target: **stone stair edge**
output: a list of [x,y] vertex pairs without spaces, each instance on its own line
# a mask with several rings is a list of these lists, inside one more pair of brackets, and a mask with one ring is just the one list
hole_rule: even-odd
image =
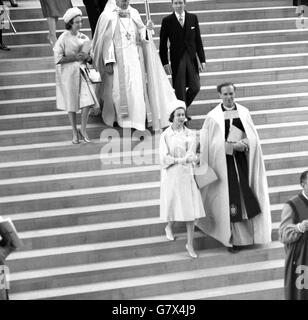
[[79,294],[92,292],[112,290],[130,287],[135,287],[149,285],[158,285],[162,283],[171,283],[175,281],[186,281],[199,279],[201,277],[206,277],[233,274],[238,274],[241,272],[255,272],[259,270],[270,270],[274,268],[278,268],[282,269],[284,265],[284,259],[278,259],[273,261],[244,264],[227,267],[220,267],[212,268],[211,272],[208,270],[197,270],[186,272],[181,272],[164,275],[151,276],[112,281],[112,283],[108,282],[101,282],[96,284],[73,286],[68,287],[33,291],[28,293],[24,292],[20,294],[13,294],[12,298],[20,296],[20,297],[28,295],[39,298],[49,298],[75,294]]
[[[135,266],[150,265],[160,263],[172,262],[177,261],[190,260],[189,256],[182,256],[182,252],[179,253],[156,255],[148,257],[139,257],[124,259],[122,260],[110,261],[82,264],[75,266],[70,266],[47,268],[35,270],[13,272],[10,277],[10,281],[14,281],[34,279],[42,277],[50,277],[54,274],[55,275],[81,273],[102,270],[109,270],[114,268],[119,269]],[[219,247],[213,249],[199,250],[199,259],[203,260],[228,255],[224,247]],[[277,250],[282,251],[283,245],[277,241],[271,243],[271,245],[266,245],[254,248],[245,249],[245,255],[252,256],[257,252],[260,253],[270,250]],[[238,256],[244,257],[242,252]],[[231,266],[234,261],[229,261]],[[205,270],[209,267],[205,268]]]

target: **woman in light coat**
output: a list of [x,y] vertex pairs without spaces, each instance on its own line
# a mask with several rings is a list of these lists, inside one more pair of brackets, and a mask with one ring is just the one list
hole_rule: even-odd
[[[80,69],[81,66],[88,62],[93,61],[89,53],[90,47],[89,42],[89,38],[80,31],[82,24],[82,13],[79,8],[75,7],[67,10],[63,18],[67,30],[61,34],[54,47],[54,54],[56,66],[56,85],[57,109],[67,111],[73,132],[72,144],[76,144],[80,143],[79,138],[83,139],[86,142],[90,142],[86,129],[90,107],[99,107],[94,91],[91,84],[84,76]],[[77,125],[77,117],[76,113],[81,111],[81,128],[78,132]]]
[[198,159],[196,152],[196,138],[195,133],[184,125],[185,121],[187,120],[185,106],[177,107],[171,114],[169,121],[173,123],[162,134],[160,140],[160,146],[161,180],[160,211],[160,217],[168,222],[165,229],[166,235],[169,240],[174,240],[172,229],[173,222],[185,222],[187,231],[187,240],[186,249],[192,258],[198,258],[193,246],[194,230],[194,224],[196,219],[205,217],[205,214],[200,192],[194,179],[193,170],[193,165]]

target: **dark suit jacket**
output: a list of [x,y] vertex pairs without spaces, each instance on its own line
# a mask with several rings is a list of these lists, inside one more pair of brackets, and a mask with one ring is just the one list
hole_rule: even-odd
[[83,2],[86,8],[93,36],[98,19],[100,15],[103,11],[108,1],[109,0],[83,0]]
[[163,19],[160,34],[160,45],[159,52],[163,66],[169,63],[168,56],[168,50],[167,43],[169,38],[170,46],[170,56],[173,79],[174,80],[181,59],[186,50],[196,68],[196,72],[198,72],[198,64],[196,56],[197,55],[201,63],[206,62],[201,35],[197,16],[186,11],[185,12],[185,22],[184,27],[181,26],[174,12]]

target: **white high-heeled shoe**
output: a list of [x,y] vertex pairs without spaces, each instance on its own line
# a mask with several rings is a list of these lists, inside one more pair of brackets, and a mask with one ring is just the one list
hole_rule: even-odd
[[168,227],[168,225],[165,229],[166,236],[169,241],[173,241],[175,240],[174,236],[172,232]]
[[185,246],[188,253],[190,257],[195,259],[199,257],[198,256],[194,250],[193,248],[189,248],[188,244],[185,245],[187,246]]

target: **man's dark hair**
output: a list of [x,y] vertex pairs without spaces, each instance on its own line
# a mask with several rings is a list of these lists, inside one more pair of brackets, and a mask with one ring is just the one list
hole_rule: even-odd
[[233,86],[235,92],[236,90],[236,85],[235,87],[234,83],[230,82],[226,82],[224,83],[223,83],[217,86],[217,90],[220,94],[221,92],[223,87]]
[[[173,2],[176,0],[171,0],[172,5],[173,3]],[[186,4],[186,0],[182,0],[184,1],[184,4]]]
[[308,170],[306,171],[305,171],[301,174],[300,179],[300,183],[301,185],[307,181],[308,178],[307,174],[308,176]]

